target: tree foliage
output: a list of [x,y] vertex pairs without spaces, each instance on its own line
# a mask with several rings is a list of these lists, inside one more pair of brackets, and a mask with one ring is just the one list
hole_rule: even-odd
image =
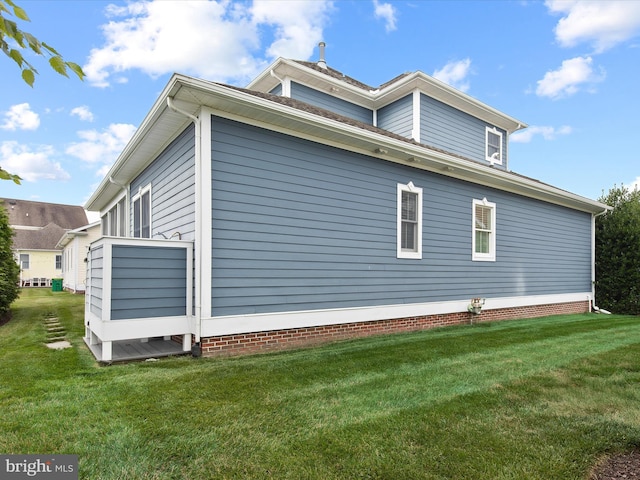
[[632,191],[623,186],[615,186],[598,200],[614,208],[613,210],[596,218],[596,290],[598,306],[615,313],[632,314],[636,315],[640,314],[640,191],[636,189]]
[[[17,23],[12,17],[20,21],[30,21],[26,12],[11,0],[0,0],[0,48],[5,55],[16,63],[20,69],[22,78],[29,86],[33,87],[35,77],[38,72],[31,62],[26,59],[23,53],[30,51],[39,56],[48,57],[48,63],[53,70],[68,78],[71,71],[83,81],[85,75],[81,67],[76,63],[67,61],[50,45],[41,41],[33,35],[19,28]],[[12,174],[0,167],[0,180],[11,180],[20,185],[21,178],[17,175]]]
[[19,267],[15,260],[12,249],[13,237],[13,230],[10,228],[8,216],[6,212],[4,204],[0,201],[0,317],[4,316],[9,310],[10,305],[18,296]]
[[82,80],[85,75],[82,69],[78,64],[64,60],[62,56],[50,45],[39,40],[31,34],[18,28],[17,23],[6,17],[11,16],[23,21],[30,21],[26,12],[11,0],[0,0],[0,47],[4,53],[16,63],[21,70],[23,80],[32,87],[35,80],[35,76],[38,72],[32,64],[26,60],[21,50],[31,49],[37,55],[49,57],[48,63],[55,72],[67,77],[70,70]]

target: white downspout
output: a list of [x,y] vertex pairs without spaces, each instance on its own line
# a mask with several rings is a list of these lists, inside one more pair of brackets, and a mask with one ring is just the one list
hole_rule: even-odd
[[596,214],[592,214],[592,233],[591,237],[592,251],[592,259],[591,263],[592,275],[592,309],[599,313],[610,314],[611,312],[600,308],[596,306],[595,295],[595,284],[596,280],[595,263],[596,256],[595,247],[595,234],[596,230],[595,227],[596,217],[600,216],[608,212],[610,210],[606,209],[601,212]]
[[282,89],[281,94],[282,97],[286,97],[290,98],[291,96],[291,83],[289,78],[287,76],[284,80],[278,76],[272,68],[270,71],[270,75],[279,81]]
[[201,160],[201,123],[198,117],[176,107],[171,97],[167,97],[167,105],[173,111],[189,118],[193,121],[195,129],[195,173],[196,177],[195,186],[195,193],[196,197],[195,206],[195,228],[194,251],[194,274],[195,278],[194,305],[195,327],[194,337],[196,349],[193,354],[200,356],[201,352],[200,341],[201,343],[202,319],[202,282],[201,259],[202,227],[201,222],[203,206],[201,200],[201,180],[199,176]]

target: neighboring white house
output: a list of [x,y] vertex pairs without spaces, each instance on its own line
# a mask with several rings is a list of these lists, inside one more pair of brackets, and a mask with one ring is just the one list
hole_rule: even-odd
[[67,231],[78,228],[88,223],[87,216],[82,206],[67,205],[6,198],[0,198],[0,203],[7,211],[10,225],[14,232],[13,244],[12,248],[16,259],[20,266],[20,285],[24,287],[50,287],[52,278],[62,278],[62,252],[56,245],[58,241]]
[[62,268],[63,288],[74,293],[80,293],[85,291],[86,281],[86,271],[87,257],[91,243],[99,238],[101,234],[100,221],[93,223],[66,232],[57,243],[56,248],[62,249]]

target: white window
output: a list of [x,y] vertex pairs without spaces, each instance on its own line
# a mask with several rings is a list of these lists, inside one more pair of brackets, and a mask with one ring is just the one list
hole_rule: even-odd
[[26,270],[30,269],[30,258],[29,254],[20,254],[19,259],[21,269]]
[[486,160],[492,164],[502,164],[502,133],[494,127],[492,128],[486,127]]
[[122,197],[117,203],[110,208],[108,212],[101,217],[102,229],[102,234],[108,236],[117,236],[122,237],[126,236],[126,228],[125,230],[126,222],[126,197]]
[[414,186],[411,181],[407,185],[397,184],[397,258],[422,259],[422,189]]
[[133,198],[133,237],[138,238],[151,238],[151,186],[149,185],[143,189],[140,189],[138,193]]
[[58,270],[62,270],[62,255],[56,255],[55,258],[55,269]]
[[496,203],[488,202],[485,197],[483,200],[473,200],[473,223],[472,246],[472,260],[477,261],[496,261]]

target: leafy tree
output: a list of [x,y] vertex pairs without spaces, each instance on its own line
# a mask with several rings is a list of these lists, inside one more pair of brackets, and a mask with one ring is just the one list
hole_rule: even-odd
[[602,196],[599,200],[615,209],[596,218],[596,289],[598,306],[615,313],[639,315],[640,311],[640,192],[637,188],[632,191],[623,186],[614,186],[607,194]]
[[[21,71],[22,79],[29,85],[33,87],[37,70],[24,56],[22,52],[29,49],[38,56],[49,57],[48,61],[53,70],[67,78],[69,70],[83,80],[85,75],[82,69],[78,64],[64,60],[62,56],[51,46],[39,40],[31,34],[19,28],[17,23],[8,17],[14,17],[18,20],[29,22],[30,20],[26,12],[11,0],[0,0],[0,48],[4,54],[16,63]],[[11,180],[20,185],[20,177],[5,170],[0,167],[0,180]]]
[[10,305],[18,296],[19,267],[14,258],[12,250],[13,236],[13,230],[10,228],[8,215],[2,202],[0,202],[0,319],[8,313]]

